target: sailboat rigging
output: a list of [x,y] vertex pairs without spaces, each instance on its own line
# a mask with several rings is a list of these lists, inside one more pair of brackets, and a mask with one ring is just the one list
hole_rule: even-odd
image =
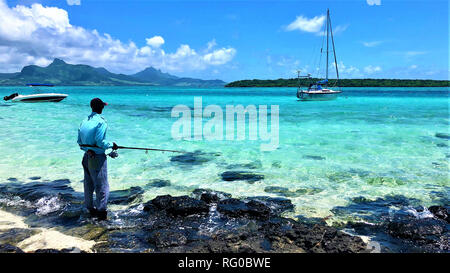
[[[320,100],[331,100],[336,99],[341,92],[340,90],[332,90],[329,86],[329,52],[330,36],[331,38],[331,43],[333,50],[335,70],[336,70],[336,87],[338,87],[339,81],[339,73],[337,63],[337,59],[335,49],[334,39],[332,30],[330,14],[327,8],[327,17],[325,30],[326,34],[326,70],[325,79],[314,82],[310,84],[307,90],[303,90],[300,86],[300,78],[310,78],[310,73],[306,76],[300,76],[300,71],[298,71],[298,83],[297,96],[301,101]],[[322,47],[321,54],[323,52]]]

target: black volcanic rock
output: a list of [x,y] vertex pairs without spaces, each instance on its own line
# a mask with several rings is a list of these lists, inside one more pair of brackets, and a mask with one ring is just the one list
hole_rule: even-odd
[[238,181],[243,180],[249,183],[253,183],[264,179],[264,175],[256,174],[250,172],[244,171],[227,171],[220,174],[222,180],[227,181]]
[[128,189],[122,190],[111,191],[109,197],[109,201],[107,201],[111,204],[128,204],[136,200],[140,200],[141,197],[144,192],[144,190],[137,186],[136,187],[132,187]]
[[144,205],[144,210],[149,211],[151,210],[153,205],[157,209],[165,211],[170,214],[176,216],[183,216],[208,212],[209,208],[205,202],[201,200],[195,199],[187,196],[183,196],[173,197],[169,195],[162,195],[164,196],[159,196]]
[[437,133],[436,132],[435,137],[445,139],[450,139],[450,134],[444,133]]
[[12,245],[8,244],[0,244],[0,253],[24,253],[21,249]]
[[218,202],[217,205],[217,210],[221,213],[234,217],[250,217],[265,218],[269,217],[271,213],[271,209],[263,203],[253,200],[248,201],[250,202],[245,202],[238,199],[233,198],[229,198]]
[[449,209],[445,207],[439,206],[432,206],[427,209],[435,216],[435,217],[443,220],[447,222],[448,223],[450,223]]
[[392,236],[404,239],[408,239],[416,241],[420,241],[424,242],[436,240],[432,238],[439,236],[444,233],[446,229],[446,225],[443,221],[431,218],[427,218],[423,219],[406,220],[398,221],[393,221],[387,224],[387,230]]
[[195,198],[199,199],[209,204],[212,203],[216,203],[219,201],[231,198],[232,195],[224,192],[211,190],[209,189],[195,189],[192,194]]

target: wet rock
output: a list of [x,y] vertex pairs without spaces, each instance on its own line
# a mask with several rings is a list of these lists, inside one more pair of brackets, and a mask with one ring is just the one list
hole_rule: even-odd
[[302,188],[295,190],[295,193],[299,195],[313,195],[321,192],[324,190],[317,188]]
[[171,182],[169,180],[157,179],[152,179],[150,183],[146,184],[146,188],[156,187],[157,188],[167,187],[171,185]]
[[416,219],[397,221],[392,221],[387,224],[387,230],[392,236],[404,239],[410,239],[416,241],[424,241],[422,242],[437,240],[437,236],[442,235],[446,227],[443,221],[430,218],[426,218],[424,219]]
[[34,182],[24,183],[16,182],[4,184],[0,184],[0,194],[6,195],[17,196],[25,200],[30,201],[37,201],[37,200],[45,197],[58,196],[61,200],[66,201],[71,201],[77,199],[82,200],[82,193],[76,193],[70,185],[70,180],[64,179],[59,180],[55,180],[50,182]]
[[209,153],[205,153],[198,150],[196,151],[187,153],[180,155],[172,156],[170,160],[171,162],[175,162],[180,164],[195,165],[200,165],[204,163],[208,162],[214,159],[214,157],[219,155],[220,154]]
[[258,169],[262,168],[262,164],[260,160],[259,160],[249,163],[231,164],[227,166],[227,169]]
[[39,176],[32,176],[34,177],[29,177],[30,180],[38,180],[42,178]]
[[84,205],[81,202],[77,204],[75,203],[71,203],[65,206],[63,210],[59,214],[59,215],[63,220],[64,221],[76,221],[86,213]]
[[249,183],[253,183],[264,179],[264,175],[256,174],[250,172],[242,171],[227,171],[220,174],[222,180],[227,181],[245,181]]
[[436,132],[435,137],[445,139],[450,139],[450,134],[444,133],[437,133]]
[[217,210],[221,213],[234,217],[254,217],[265,218],[269,217],[271,213],[271,209],[263,203],[253,200],[248,201],[250,202],[244,202],[240,200],[233,198],[229,198],[231,199],[227,199],[217,202]]
[[209,204],[212,203],[216,203],[221,200],[227,199],[232,197],[232,195],[224,192],[211,190],[209,189],[195,189],[193,192],[193,197],[201,200]]
[[448,223],[450,223],[450,218],[449,214],[450,210],[448,208],[440,206],[432,206],[427,209],[434,215],[434,216],[447,222]]
[[353,174],[358,175],[358,176],[363,178],[368,176],[372,173],[371,172],[366,170],[354,168],[351,168],[347,171],[351,174]]
[[281,195],[285,196],[289,196],[291,193],[289,189],[285,187],[275,186],[268,186],[264,188],[264,191],[268,193],[272,193]]
[[309,155],[305,155],[302,157],[306,159],[321,160],[325,160],[326,158],[321,156]]
[[169,247],[185,245],[187,241],[187,239],[183,232],[171,230],[160,230],[152,232],[149,238],[149,242],[154,244],[158,248],[165,248]]
[[23,251],[19,248],[9,244],[0,244],[0,253],[24,253],[24,251]]
[[334,228],[323,225],[308,226],[290,219],[282,218],[274,218],[263,223],[259,231],[265,234],[266,238],[272,243],[272,247],[274,247],[273,242],[277,242],[283,237],[285,243],[293,244],[306,252],[323,253],[323,252],[332,253],[352,253],[363,252],[366,248],[366,244],[358,237],[350,236],[339,231]]
[[36,253],[86,253],[88,252],[82,251],[78,248],[74,247],[71,248],[57,249],[38,249],[33,252]]
[[272,163],[272,167],[277,168],[281,168],[281,162],[279,161],[273,161]]
[[270,208],[272,213],[278,215],[286,211],[292,211],[294,210],[294,206],[291,201],[291,200],[285,198],[277,197],[260,196],[256,196],[254,197],[249,197],[244,200],[248,200],[246,201],[253,200],[262,203]]
[[61,251],[57,249],[38,249],[33,252],[35,253],[61,253]]
[[12,228],[3,232],[1,230],[0,233],[0,244],[8,244],[15,245],[24,240],[40,232],[39,230],[31,229],[16,228]]
[[71,229],[66,232],[69,235],[78,237],[82,238],[86,240],[97,240],[108,231],[107,230],[106,228],[102,226],[90,224],[89,224],[77,227]]
[[366,179],[366,182],[371,185],[378,185],[395,186],[402,185],[406,184],[406,181],[402,179],[398,178],[386,177],[370,177]]
[[331,211],[337,216],[343,216],[352,215],[354,219],[358,219],[373,223],[380,223],[384,221],[389,221],[391,215],[392,207],[396,207],[399,209],[409,207],[416,207],[420,205],[421,201],[417,199],[410,198],[400,195],[388,195],[382,198],[380,197],[374,200],[371,200],[367,198],[362,196],[351,199],[352,202],[346,206],[340,206],[334,207]]
[[207,213],[209,210],[209,208],[205,201],[195,199],[187,196],[183,196],[173,197],[169,195],[165,195],[161,196],[158,196],[154,199],[144,205],[144,211],[151,211],[154,206],[156,209],[165,211],[170,214],[176,216],[185,216],[195,214]]
[[148,231],[141,227],[135,226],[128,228],[124,227],[111,230],[108,230],[108,232],[100,237],[97,244],[95,244],[93,249],[95,252],[104,253],[131,252],[147,252],[151,247],[148,241]]
[[125,204],[123,205],[129,204],[136,200],[140,200],[144,191],[141,187],[132,187],[128,189],[124,190],[120,190],[112,191],[110,192],[109,201],[107,201],[111,204]]
[[304,188],[298,189],[294,191],[290,191],[288,188],[276,186],[269,186],[264,189],[265,192],[272,193],[286,197],[297,197],[303,195],[312,195],[318,193],[322,191],[321,189],[313,188]]
[[348,181],[353,179],[353,175],[351,173],[347,172],[330,172],[332,173],[327,173],[326,175],[328,179],[329,180],[333,182],[343,182]]
[[439,147],[443,148],[448,147],[448,145],[444,143],[437,143],[436,146]]

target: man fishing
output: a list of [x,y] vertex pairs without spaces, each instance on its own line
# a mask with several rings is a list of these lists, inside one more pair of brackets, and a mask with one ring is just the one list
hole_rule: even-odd
[[[101,116],[103,109],[107,104],[98,98],[93,98],[90,103],[92,109],[92,113],[82,121],[78,131],[78,140],[77,142],[85,153],[83,157],[82,164],[84,172],[84,197],[85,205],[91,216],[96,217],[100,220],[107,220],[107,205],[109,194],[109,186],[107,176],[107,159],[105,154],[105,150],[111,148],[114,150],[118,150],[118,144],[105,141],[107,126],[106,120]],[[94,190],[96,195],[95,207],[93,197]]]

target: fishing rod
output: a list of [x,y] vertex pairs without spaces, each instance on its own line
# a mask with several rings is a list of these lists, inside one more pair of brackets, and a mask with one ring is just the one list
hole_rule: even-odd
[[[135,147],[117,146],[117,150],[120,149],[131,149],[136,150],[155,151],[167,152],[182,153],[188,153],[186,152],[174,150],[159,149],[153,148],[147,148]],[[119,155],[118,154],[115,149],[112,152],[108,154],[110,157],[115,158]],[[83,144],[78,145],[81,147],[88,147],[99,148],[99,147],[95,145]]]
[[159,149],[153,148],[148,148],[132,147],[118,146],[117,149],[131,149],[138,150],[155,151],[169,152],[180,153],[186,153],[186,152],[174,150]]

